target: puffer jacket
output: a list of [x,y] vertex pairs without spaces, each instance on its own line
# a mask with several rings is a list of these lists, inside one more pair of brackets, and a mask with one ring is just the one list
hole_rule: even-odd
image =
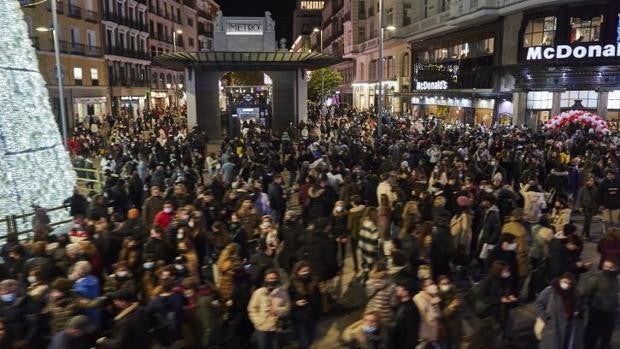
[[[279,330],[279,319],[284,317],[289,313],[291,305],[288,293],[282,288],[277,288],[270,292],[266,287],[260,287],[252,295],[247,308],[249,318],[257,331],[267,332],[271,332]],[[271,309],[275,309],[276,315],[272,315],[269,311]]]
[[369,274],[369,278],[366,284],[366,291],[367,299],[366,312],[375,311],[379,313],[381,317],[381,323],[385,325],[391,325],[394,318],[394,311],[398,303],[395,292],[395,285],[388,277],[386,272],[379,272],[372,270]]

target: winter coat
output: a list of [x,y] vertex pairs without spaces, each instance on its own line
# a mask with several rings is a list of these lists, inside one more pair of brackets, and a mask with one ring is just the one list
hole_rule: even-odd
[[561,239],[554,238],[549,244],[550,262],[550,271],[549,275],[550,279],[556,278],[567,272],[571,272],[577,279],[580,273],[587,271],[587,269],[577,267],[576,263],[580,261],[580,251],[569,251]]
[[451,218],[450,227],[450,232],[455,248],[460,252],[467,256],[471,255],[470,246],[471,248],[472,234],[472,222],[473,218],[471,214],[467,212],[462,212],[461,214],[455,215]]
[[501,221],[498,208],[495,206],[490,207],[484,214],[481,228],[480,232],[478,236],[478,249],[479,251],[484,244],[496,245],[498,243],[501,230]]
[[149,302],[146,309],[146,313],[153,329],[156,340],[163,346],[167,346],[181,339],[182,335],[181,327],[184,319],[183,299],[177,294],[165,294],[161,293]]
[[516,255],[518,268],[518,275],[521,277],[526,277],[529,271],[528,257],[529,251],[528,234],[525,228],[522,223],[518,220],[509,219],[508,222],[503,225],[502,229],[502,233],[507,233],[515,236],[517,245]]
[[91,348],[88,337],[87,336],[75,337],[69,335],[64,329],[59,332],[52,332],[55,333],[47,349],[87,349]]
[[618,284],[617,275],[607,277],[602,271],[600,271],[593,274],[587,279],[585,281],[583,285],[583,294],[586,299],[590,307],[603,312],[612,312],[617,313],[618,307],[618,293],[620,289]]
[[136,303],[134,303],[114,317],[112,330],[110,331],[111,335],[103,341],[101,347],[105,349],[146,348],[149,346],[149,336],[147,336],[147,318],[143,309]]
[[533,240],[532,248],[530,250],[529,257],[537,260],[541,260],[544,258],[549,256],[549,243],[552,239],[554,235],[553,230],[547,227],[540,225],[535,225],[532,230]]
[[599,189],[595,186],[592,187],[582,186],[579,191],[577,201],[577,207],[581,209],[585,214],[593,215],[597,213],[599,205]]
[[442,319],[443,323],[446,327],[448,339],[451,343],[459,343],[463,336],[463,325],[462,320],[461,307],[453,308],[448,306],[455,300],[460,298],[456,290],[453,286],[452,289],[446,292],[441,292],[439,293],[441,300]]
[[[96,277],[92,275],[87,276],[79,279],[74,283],[73,287],[73,291],[79,296],[87,299],[92,300],[100,296],[100,286],[99,281]],[[91,309],[84,312],[89,319],[92,325],[99,326],[101,317],[101,310],[97,309]]]
[[234,277],[236,272],[241,268],[242,264],[241,260],[237,258],[229,258],[225,260],[219,260],[217,266],[219,274],[218,283],[219,281],[219,290],[221,299],[224,301],[232,300],[232,296],[234,287]]
[[448,275],[451,273],[450,264],[455,253],[455,249],[452,238],[447,227],[434,227],[432,237],[430,256],[433,274],[435,276],[444,275]]
[[152,255],[155,260],[162,260],[167,263],[169,263],[173,260],[174,256],[174,250],[171,244],[164,240],[160,239],[150,238],[146,243],[144,247],[144,255]]
[[389,349],[413,348],[417,345],[418,339],[417,333],[418,335],[420,324],[420,314],[415,304],[411,299],[407,301],[399,304],[395,311],[394,320],[394,325],[391,329],[389,340]]
[[370,271],[368,280],[366,283],[366,292],[367,300],[365,312],[374,311],[379,312],[381,319],[381,323],[385,325],[391,325],[393,321],[395,307],[398,305],[398,301],[395,291],[395,284],[387,277],[387,273],[385,272]]
[[547,206],[545,199],[544,193],[533,191],[529,191],[529,185],[527,185],[522,188],[520,192],[524,199],[524,215],[526,220],[531,223],[536,223],[539,221],[542,210],[546,208]]
[[616,180],[610,181],[606,179],[602,181],[599,187],[600,203],[604,208],[609,209],[616,209],[620,208],[620,183]]
[[556,232],[560,232],[563,231],[564,224],[565,225],[570,223],[571,214],[571,210],[570,208],[560,209],[559,210],[554,208],[552,211],[551,220]]
[[372,221],[368,219],[364,219],[360,229],[359,236],[359,247],[362,253],[362,260],[364,264],[365,268],[370,268],[379,256],[379,232],[376,226]]
[[334,210],[331,217],[332,233],[332,237],[346,237],[350,234],[347,228],[347,211],[337,212]]
[[429,342],[437,341],[439,338],[439,330],[441,323],[441,317],[442,315],[440,305],[440,299],[438,296],[432,297],[424,291],[421,291],[412,298],[419,311],[420,317],[420,325],[418,335],[419,340]]
[[284,269],[286,272],[290,272],[291,269],[296,261],[295,257],[300,245],[299,239],[303,231],[303,226],[300,220],[285,220],[281,226],[279,232],[282,243],[282,248],[278,258],[280,263],[280,267]]
[[390,183],[387,181],[383,181],[378,184],[376,192],[377,192],[377,202],[381,202],[381,197],[384,193],[387,197],[392,205],[398,198],[396,193],[392,191],[392,187]]
[[86,309],[94,309],[100,305],[100,300],[89,300],[85,298],[81,298],[70,294],[62,298],[56,299],[48,302],[42,313],[50,318],[51,332],[54,333],[64,330],[67,323],[73,316],[79,315],[81,310]]
[[366,210],[366,206],[362,205],[351,208],[349,211],[347,218],[347,228],[350,233],[351,237],[356,240],[359,239],[359,235],[360,229],[362,225],[362,221]]
[[309,263],[313,272],[317,277],[319,281],[326,281],[334,277],[338,270],[338,263],[335,242],[327,236],[324,232],[319,231],[315,231],[303,236],[300,240],[302,245],[297,255],[298,260],[304,260]]
[[[289,295],[291,304],[290,317],[293,322],[303,324],[315,324],[319,322],[322,312],[322,298],[316,280],[310,280],[306,285],[301,281],[295,281],[294,279],[289,287]],[[296,305],[299,300],[305,300],[307,303],[303,306]]]
[[[542,338],[538,346],[539,349],[579,349],[583,348],[583,336],[584,328],[583,311],[581,301],[577,298],[575,309],[572,315],[574,320],[570,322],[566,315],[563,301],[553,285],[543,290],[539,295],[535,302],[537,314],[545,323],[542,334]],[[566,341],[567,337],[567,332],[571,333],[569,340],[572,345],[568,345]]]
[[281,186],[275,183],[271,183],[268,188],[268,194],[270,205],[270,207],[274,210],[282,212],[286,209],[286,201],[284,198],[284,192]]
[[308,218],[309,222],[326,216],[329,211],[327,207],[326,199],[325,195],[325,189],[318,189],[311,187],[308,191],[309,198],[308,211]]
[[[254,291],[247,308],[249,318],[257,331],[270,332],[280,330],[279,325],[280,319],[288,315],[291,305],[290,299],[288,294],[284,289],[280,287],[270,291],[265,287],[261,287]],[[270,314],[270,310],[275,310],[275,315]]]

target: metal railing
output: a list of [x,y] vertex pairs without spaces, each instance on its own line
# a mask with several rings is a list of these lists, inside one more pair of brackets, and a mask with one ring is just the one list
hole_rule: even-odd
[[89,189],[95,190],[96,192],[101,193],[103,188],[103,175],[102,171],[92,168],[85,168],[73,167],[77,175],[77,187],[85,187]]
[[83,10],[84,18],[84,20],[95,23],[99,22],[98,21],[98,13],[94,11],[87,10]]
[[82,17],[81,13],[82,9],[76,5],[68,4],[68,16],[71,17],[78,19],[81,19]]

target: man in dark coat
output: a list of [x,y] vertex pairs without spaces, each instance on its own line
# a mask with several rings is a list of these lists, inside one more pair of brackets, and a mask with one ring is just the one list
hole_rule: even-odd
[[83,315],[79,315],[71,318],[68,322],[64,330],[55,334],[54,335],[49,345],[48,349],[86,349],[90,348],[88,338],[89,322],[87,317]]
[[394,317],[395,321],[394,325],[391,329],[388,348],[390,349],[409,348],[413,348],[417,345],[420,320],[420,315],[418,309],[412,300],[412,294],[406,283],[398,283],[395,289],[399,302],[399,304],[396,309]]
[[299,241],[304,229],[301,220],[297,218],[295,213],[292,211],[287,211],[284,218],[284,222],[280,228],[281,241],[283,242],[283,248],[278,257],[279,259],[280,265],[287,273],[290,272],[296,260],[296,254],[299,247]]
[[64,203],[65,205],[70,207],[70,216],[74,217],[78,215],[86,216],[88,209],[88,201],[84,196],[79,193],[79,189],[75,188],[72,196],[65,200]]
[[268,194],[270,206],[272,211],[271,215],[275,222],[281,223],[286,207],[286,197],[284,191],[282,187],[282,180],[283,180],[281,175],[275,175],[273,182],[270,183],[268,187]]
[[148,227],[152,225],[156,214],[163,210],[164,202],[165,201],[162,195],[160,187],[156,186],[152,186],[150,189],[150,197],[145,200],[142,207],[142,216],[143,220]]
[[329,238],[328,232],[331,228],[329,219],[321,218],[315,222],[314,229],[303,236],[300,240],[302,244],[297,254],[298,260],[304,260],[310,262],[311,269],[318,278],[318,282],[324,282],[334,277],[338,271],[338,263],[335,242]]
[[97,340],[98,348],[113,349],[136,348],[149,348],[149,342],[147,332],[147,319],[143,309],[137,302],[134,302],[135,298],[131,292],[125,289],[122,289],[111,294],[110,296],[115,308],[120,312],[113,318],[113,326],[109,337],[103,337]]

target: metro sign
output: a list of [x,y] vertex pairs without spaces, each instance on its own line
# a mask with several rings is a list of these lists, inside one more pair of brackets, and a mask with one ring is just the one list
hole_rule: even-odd
[[226,35],[263,35],[263,25],[262,21],[249,21],[228,21],[226,24]]

